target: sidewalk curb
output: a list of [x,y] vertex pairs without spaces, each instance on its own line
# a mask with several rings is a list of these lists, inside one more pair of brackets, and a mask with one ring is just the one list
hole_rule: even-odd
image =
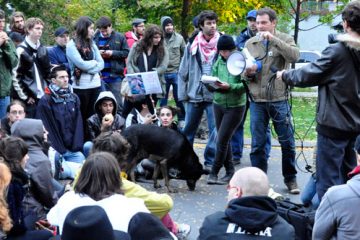
[[[316,146],[316,141],[304,141],[302,145],[301,142],[302,141],[295,141],[295,143],[296,147],[313,148]],[[195,138],[194,143],[199,144],[207,145],[207,138],[206,140]],[[275,139],[273,138],[271,139],[272,147],[280,147],[280,143]],[[251,138],[245,138],[244,141],[244,145],[247,146],[251,146]]]

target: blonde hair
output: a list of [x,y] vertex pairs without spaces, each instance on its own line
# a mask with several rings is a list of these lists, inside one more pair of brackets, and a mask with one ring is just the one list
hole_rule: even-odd
[[9,215],[9,212],[7,203],[5,198],[5,191],[9,184],[11,179],[11,174],[9,169],[6,164],[1,161],[0,164],[0,226],[3,231],[6,232],[10,231],[12,227],[11,219]]

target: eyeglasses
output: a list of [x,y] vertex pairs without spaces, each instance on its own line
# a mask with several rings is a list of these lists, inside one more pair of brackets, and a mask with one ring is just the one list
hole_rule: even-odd
[[13,115],[22,115],[26,112],[19,110],[21,111],[10,111],[10,114]]

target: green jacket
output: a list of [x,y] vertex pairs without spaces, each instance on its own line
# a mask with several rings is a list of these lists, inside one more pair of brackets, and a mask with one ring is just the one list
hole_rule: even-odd
[[10,95],[10,90],[12,83],[12,70],[17,66],[18,62],[18,57],[16,52],[16,48],[11,40],[7,40],[0,48],[0,97],[5,97]]
[[177,73],[179,69],[181,59],[184,54],[185,46],[185,42],[183,38],[180,34],[174,32],[170,38],[169,40],[165,38],[166,48],[168,49],[169,57],[169,62],[167,68],[166,73]]
[[214,64],[212,68],[212,76],[219,77],[220,81],[228,83],[230,85],[230,89],[225,92],[214,91],[214,98],[213,102],[217,104],[227,108],[244,106],[246,103],[246,95],[245,88],[241,80],[241,76],[234,76],[229,73],[226,66],[226,63],[219,54],[218,60]]
[[[274,38],[269,43],[268,55],[261,61],[262,65],[261,72],[257,73],[254,78],[249,79],[249,87],[250,93],[255,102],[272,102],[286,100],[286,93],[287,85],[282,81],[274,80],[273,82],[272,91],[268,86],[269,80],[275,73],[270,69],[281,70],[290,68],[290,63],[296,62],[300,55],[299,50],[295,43],[293,38],[289,35],[275,30]],[[259,40],[256,36],[251,38],[246,42],[245,46],[249,51],[249,52],[255,59],[260,58],[266,55],[266,48],[261,40]]]

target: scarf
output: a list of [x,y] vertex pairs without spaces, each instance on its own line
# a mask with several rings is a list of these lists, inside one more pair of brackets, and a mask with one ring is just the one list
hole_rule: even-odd
[[55,103],[71,102],[69,101],[75,102],[76,99],[72,93],[72,90],[70,84],[69,87],[65,89],[61,88],[55,84],[53,83],[52,82],[49,86],[50,94]]
[[350,178],[354,177],[354,176],[359,174],[360,172],[360,165],[357,166],[349,173],[348,174],[349,179]]
[[217,31],[215,34],[210,40],[211,41],[207,42],[202,32],[200,31],[196,37],[191,45],[190,50],[192,55],[195,55],[199,47],[199,49],[203,60],[204,58],[205,62],[211,64],[212,61],[217,51],[217,43],[220,36],[220,35]]

